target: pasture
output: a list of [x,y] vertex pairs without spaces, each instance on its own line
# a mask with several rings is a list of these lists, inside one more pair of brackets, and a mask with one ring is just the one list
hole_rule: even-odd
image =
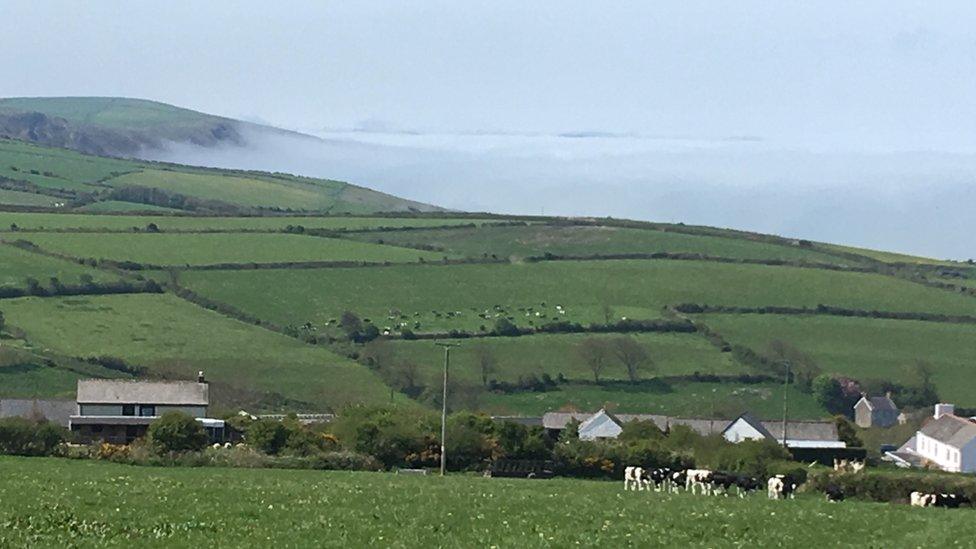
[[108,369],[98,365],[75,360],[59,360],[60,364],[47,360],[49,357],[14,348],[3,341],[0,345],[0,398],[63,398],[74,399],[76,392],[77,379],[98,378],[113,378],[128,377],[124,373]]
[[0,189],[0,204],[8,204],[22,206],[54,207],[55,204],[64,201],[56,197],[19,191]]
[[[850,308],[976,314],[976,299],[882,275],[787,267],[662,260],[623,260],[615,261],[564,261],[520,264],[489,264],[406,266],[363,268],[198,272],[182,273],[180,283],[207,297],[233,305],[259,317],[285,324],[324,326],[348,310],[382,324],[390,316],[399,317],[415,331],[490,330],[498,318],[506,317],[519,326],[531,327],[555,321],[572,321],[586,324],[621,318],[659,318],[665,305],[690,302],[718,305],[815,307],[819,304]],[[555,305],[560,305],[565,314],[560,314]]]
[[[557,390],[542,392],[524,392],[509,394],[487,393],[479,397],[479,408],[501,415],[517,415],[540,416],[549,411],[573,409],[592,412],[604,407],[622,413],[650,413],[686,417],[706,417],[733,418],[746,411],[763,418],[782,418],[783,386],[777,383],[746,384],[734,382],[713,383],[680,381],[669,383],[663,386],[631,385],[624,383],[603,384],[599,385],[571,383],[559,386]],[[791,387],[789,393],[790,417],[794,419],[819,419],[828,415],[815,401],[810,394],[803,393]]]
[[851,261],[797,246],[780,245],[743,239],[689,234],[659,230],[600,226],[531,225],[527,226],[498,226],[444,230],[436,229],[376,234],[364,234],[357,237],[366,241],[409,246],[430,246],[470,257],[495,256],[503,258],[541,256],[545,254],[565,255],[649,254],[659,252],[701,254],[709,256],[742,259],[770,259],[804,261],[837,264],[851,264]]
[[[575,380],[591,380],[594,375],[579,355],[578,346],[588,335],[578,334],[540,334],[531,336],[449,340],[460,345],[451,355],[452,377],[460,381],[481,383],[479,357],[486,352],[497,362],[495,371],[489,377],[502,381],[515,381],[521,376],[547,374],[554,378],[562,374],[565,378]],[[733,374],[744,373],[741,366],[734,362],[729,353],[722,353],[697,334],[659,333],[644,333],[625,336],[634,339],[645,349],[653,366],[646,364],[641,377],[676,375],[688,375],[698,372],[704,374]],[[390,353],[394,359],[411,361],[419,366],[425,381],[434,382],[440,379],[443,350],[427,340],[397,341],[389,343]],[[600,379],[627,380],[627,368],[615,358],[610,357]],[[610,341],[620,335],[594,335],[600,341]]]
[[424,477],[375,473],[195,468],[150,468],[54,458],[0,458],[0,546],[37,546],[166,547],[174,545],[219,547],[286,546],[370,547],[564,547],[580,545],[590,547],[706,546],[710,547],[953,546],[976,536],[972,510],[919,509],[901,505],[852,502],[830,504],[815,496],[802,496],[792,501],[770,501],[761,495],[746,499],[622,491],[620,483],[563,479],[543,481],[488,479],[470,476]]
[[[241,230],[272,231],[284,230],[288,226],[302,226],[309,229],[353,230],[371,229],[379,227],[423,227],[486,222],[481,219],[417,217],[398,218],[390,217],[310,216],[228,217],[203,216],[121,215],[87,215],[75,213],[48,213],[6,212],[0,211],[0,231],[5,231],[13,224],[24,230],[105,230],[122,231],[145,228],[150,223],[156,224],[161,231],[237,231]],[[129,204],[133,207],[143,207],[138,204]],[[92,208],[101,203],[97,203],[87,207]]]
[[63,149],[43,147],[19,141],[0,138],[0,175],[15,180],[24,180],[42,187],[90,192],[97,190],[95,184],[116,174],[138,169],[139,164],[132,161],[91,156]]
[[102,271],[68,261],[41,255],[27,251],[8,245],[0,244],[0,286],[8,286],[20,288],[26,287],[26,278],[33,278],[46,285],[51,277],[57,277],[63,284],[78,284],[82,275],[89,275],[96,281],[116,280],[118,277]]
[[205,233],[185,234],[163,233],[35,233],[21,231],[16,234],[17,239],[30,241],[45,250],[74,257],[131,261],[144,264],[173,266],[230,263],[255,263],[317,261],[411,262],[440,259],[443,254],[338,239],[289,234],[261,233]]
[[121,358],[133,365],[145,367],[151,375],[191,380],[202,369],[212,382],[213,396],[217,405],[249,406],[257,410],[284,407],[290,409],[327,410],[337,408],[349,402],[387,403],[396,396],[368,369],[348,359],[277,333],[227,318],[169,295],[139,294],[135,295],[61,298],[25,298],[2,301],[2,308],[8,324],[23,331],[25,340],[19,344],[32,349],[52,351],[62,355],[79,357],[110,356]]
[[750,315],[717,315],[700,315],[704,322],[733,343],[742,344],[757,350],[766,349],[772,340],[786,341],[812,357],[825,372],[834,372],[858,378],[887,379],[908,384],[918,384],[913,366],[918,359],[931,364],[932,378],[942,399],[964,406],[976,406],[976,378],[973,373],[976,362],[976,348],[970,342],[976,340],[976,325],[824,316]]

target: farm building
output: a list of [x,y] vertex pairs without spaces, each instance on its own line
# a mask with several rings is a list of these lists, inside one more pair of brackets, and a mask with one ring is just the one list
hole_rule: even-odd
[[[560,431],[573,421],[580,422],[579,435],[581,439],[616,438],[620,433],[625,423],[636,420],[652,421],[664,432],[679,426],[684,426],[703,436],[721,435],[732,442],[747,440],[769,439],[782,443],[783,426],[781,421],[762,421],[747,413],[733,420],[720,419],[680,418],[649,414],[614,414],[602,409],[594,414],[570,412],[555,412],[544,414],[543,426],[554,433]],[[847,445],[840,440],[835,423],[828,421],[792,421],[787,423],[787,446],[794,448],[843,448]]]
[[[786,426],[786,438],[785,445],[789,448],[846,448],[846,443],[840,440],[836,425],[829,421],[787,421]],[[784,431],[784,425],[782,421],[761,421],[748,413],[744,413],[730,423],[722,432],[723,437],[730,441],[735,443],[747,440],[772,440],[783,445]]]
[[145,434],[149,425],[159,417],[168,412],[178,411],[193,417],[205,427],[211,440],[218,441],[224,439],[224,421],[206,418],[209,402],[209,386],[201,373],[197,381],[167,381],[78,380],[76,414],[69,417],[69,427],[83,443],[98,440],[115,443],[129,443]]
[[976,423],[970,418],[966,418],[955,415],[953,404],[935,404],[934,414],[911,439],[895,452],[888,452],[885,457],[903,466],[934,466],[949,472],[976,472]]
[[15,417],[20,417],[38,421],[45,420],[68,428],[70,416],[75,412],[76,407],[75,403],[69,400],[10,399],[0,399],[0,418]]
[[877,427],[890,427],[898,422],[899,410],[890,397],[890,392],[884,396],[878,397],[871,397],[865,394],[861,398],[854,406],[855,423],[862,428]]

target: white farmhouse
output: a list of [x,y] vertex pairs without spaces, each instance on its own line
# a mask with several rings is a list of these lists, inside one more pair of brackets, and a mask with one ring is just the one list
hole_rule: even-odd
[[933,465],[943,470],[953,472],[976,472],[976,424],[971,419],[955,416],[953,404],[936,404],[933,418],[924,425],[909,442],[897,451],[887,455],[899,462],[903,461],[915,465]]
[[[790,448],[845,448],[847,444],[839,439],[836,424],[828,421],[791,421],[786,423],[786,446]],[[730,442],[737,443],[747,440],[771,440],[783,445],[783,423],[779,421],[762,421],[748,413],[744,413],[730,423],[722,432],[722,436]]]
[[615,417],[604,409],[602,409],[581,423],[578,428],[578,435],[580,440],[592,440],[604,438],[614,439],[618,437],[622,431],[622,426],[623,422]]

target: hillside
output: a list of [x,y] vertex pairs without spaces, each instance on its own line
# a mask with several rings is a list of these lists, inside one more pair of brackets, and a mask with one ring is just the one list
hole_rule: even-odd
[[[30,141],[43,145],[72,149],[88,154],[125,157],[138,156],[142,149],[160,149],[168,142],[189,143],[206,147],[220,145],[245,145],[247,132],[282,133],[298,136],[303,135],[274,128],[207,114],[158,102],[138,99],[102,97],[37,97],[0,99],[0,136]],[[303,136],[308,139],[317,139],[310,136]]]
[[[608,407],[622,411],[730,417],[746,410],[773,417],[781,410],[783,361],[790,360],[798,374],[789,392],[794,417],[822,417],[830,414],[810,391],[809,379],[822,374],[850,377],[865,391],[891,390],[910,407],[924,405],[917,397],[926,382],[938,397],[975,407],[976,381],[969,375],[976,325],[976,267],[715,228],[604,219],[521,218],[438,213],[376,216],[274,215],[257,208],[247,217],[158,212],[131,216],[78,211],[0,211],[0,311],[5,317],[0,373],[0,396],[63,396],[76,378],[120,376],[185,377],[202,368],[215,383],[215,397],[221,409],[288,410],[336,410],[347,404],[397,401],[408,405],[437,406],[442,355],[431,340],[448,338],[461,346],[454,354],[451,406],[503,414],[539,414],[552,409]],[[83,190],[108,172],[107,186],[120,183],[111,173],[134,164],[56,150],[66,164],[35,162],[37,184],[67,181]],[[170,168],[179,174],[275,181],[274,175]],[[642,350],[633,373],[619,357],[623,343]],[[42,153],[53,150],[8,140],[6,149]],[[598,369],[583,348],[603,349]]]
[[416,212],[437,211],[436,207],[403,199],[340,181],[294,176],[289,174],[202,168],[173,164],[98,156],[17,140],[0,138],[0,205],[69,210],[113,212],[154,211],[236,214],[250,214],[289,211],[294,212],[341,213]]

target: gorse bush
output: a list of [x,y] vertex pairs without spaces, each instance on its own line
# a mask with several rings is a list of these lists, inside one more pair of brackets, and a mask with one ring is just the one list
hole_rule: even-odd
[[0,454],[5,454],[29,456],[47,456],[56,454],[63,443],[67,442],[69,433],[63,428],[55,424],[45,421],[38,422],[18,417],[0,419]]

